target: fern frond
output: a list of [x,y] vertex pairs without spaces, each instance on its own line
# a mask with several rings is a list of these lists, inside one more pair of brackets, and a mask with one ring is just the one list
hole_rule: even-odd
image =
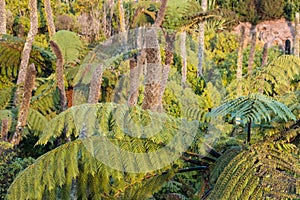
[[230,114],[232,118],[237,117],[242,118],[243,122],[246,123],[253,122],[259,124],[263,122],[267,122],[271,121],[272,117],[276,116],[276,117],[280,118],[286,122],[290,120],[296,120],[296,118],[292,112],[283,104],[270,98],[260,94],[251,94],[249,95],[240,97],[234,100],[228,101],[216,108],[211,111],[208,116],[212,117],[221,116],[225,116]]
[[0,90],[0,110],[3,109],[4,109],[9,106],[12,98],[14,88],[12,87],[7,87]]
[[[21,59],[21,54],[25,41],[21,39],[7,35],[6,34],[0,42],[0,65],[1,74],[13,80],[18,76],[18,73]],[[30,58],[29,63],[34,63],[37,69],[38,76],[43,77],[48,76],[52,71],[53,73],[53,68],[50,67],[54,61],[54,55],[42,48],[35,46],[34,45],[30,54]]]
[[62,30],[57,32],[56,32],[52,38],[52,40],[56,42],[58,45],[63,55],[64,63],[66,65],[70,65],[78,63],[78,60],[80,51],[83,47],[83,46],[79,38],[76,34],[76,33],[64,30]]
[[[162,174],[162,171],[157,171],[151,175],[143,173],[138,174],[132,173],[127,173],[115,170],[107,166],[99,160],[95,158],[87,148],[84,140],[77,140],[63,145],[45,154],[36,160],[36,162],[20,173],[9,188],[7,198],[10,199],[34,199],[49,198],[49,194],[56,198],[60,195],[70,195],[70,189],[74,182],[77,186],[77,196],[80,197],[108,199],[144,199],[155,191],[160,188],[161,184],[173,176],[173,173]],[[83,178],[87,182],[80,182]],[[103,147],[100,148],[104,151]]]
[[32,98],[30,107],[38,111],[45,116],[50,119],[56,116],[60,109],[59,105],[59,93],[58,91],[56,82],[53,75],[51,75],[51,76],[45,79],[38,79],[37,83],[38,85],[33,97]]
[[[272,145],[274,143],[265,142],[254,145],[248,150],[243,151],[231,160],[219,177],[208,199],[256,199],[257,197],[264,198],[271,197],[275,199],[292,198],[300,198],[299,194],[294,190],[298,187],[296,181],[300,176],[299,164],[296,156],[295,156],[289,152],[279,150],[276,146]],[[222,157],[218,158],[222,160]]]

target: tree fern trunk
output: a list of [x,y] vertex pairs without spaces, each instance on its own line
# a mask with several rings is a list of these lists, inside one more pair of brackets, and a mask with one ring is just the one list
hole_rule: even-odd
[[7,139],[9,128],[9,123],[8,119],[2,119],[1,124],[1,141],[8,141]]
[[175,34],[173,33],[171,34],[167,34],[166,39],[166,46],[165,51],[166,55],[165,64],[163,67],[162,71],[161,86],[160,94],[159,99],[159,104],[158,111],[161,112],[163,111],[163,106],[162,101],[164,92],[166,87],[170,69],[173,62],[173,58],[174,56],[173,52],[174,50]]
[[64,72],[63,65],[64,61],[63,60],[63,56],[61,51],[59,47],[54,41],[50,41],[50,45],[52,49],[55,54],[57,59],[56,64],[56,76],[58,88],[60,93],[60,97],[61,111],[63,111],[67,109],[67,99],[65,89],[64,79],[64,75],[63,70]]
[[[268,40],[264,45],[262,54],[262,58],[261,67],[263,67],[267,65],[268,59],[268,52],[270,44],[270,43]],[[265,77],[263,74],[260,81],[261,83],[261,85],[258,91],[259,93],[263,94],[264,92],[264,81]]]
[[20,96],[22,92],[21,93],[23,83],[24,85],[27,68],[29,62],[30,54],[35,35],[37,34],[38,30],[38,23],[37,4],[37,0],[31,0],[29,1],[30,15],[30,28],[28,34],[21,56],[21,61],[20,68],[17,81],[18,89],[17,89],[14,101],[14,105],[15,105],[19,104],[20,100]]
[[161,87],[161,82],[160,84],[162,71],[161,64],[161,59],[160,50],[157,37],[157,33],[156,30],[150,30],[152,31],[147,31],[146,36],[146,45],[147,45],[145,50],[147,63],[146,67],[145,88],[144,97],[142,108],[145,109],[149,109],[153,111],[157,111],[159,104],[159,99]]
[[137,49],[141,50],[140,51],[140,54],[139,54],[132,59],[130,61],[130,92],[129,96],[128,103],[130,106],[138,104],[137,103],[139,93],[140,77],[142,72],[146,57],[146,54],[144,46],[143,35],[143,28],[138,28],[137,31]]
[[94,104],[98,103],[99,98],[101,93],[102,73],[103,73],[102,65],[99,65],[95,70],[93,73],[93,76],[91,81],[89,94],[88,103]]
[[[200,22],[199,25],[199,33],[198,44],[199,42],[198,51],[198,62],[197,77],[199,77],[203,75],[203,71],[204,53],[204,45],[205,37],[204,32],[205,26],[205,22]],[[207,0],[202,0],[201,5],[202,11],[205,12],[207,11]]]
[[[146,46],[145,51],[147,63],[146,72],[145,83],[145,87],[144,98],[142,106],[143,109],[149,109],[153,111],[157,111],[159,106],[159,102],[161,90],[161,78],[162,72],[161,61],[160,48],[158,42],[157,34],[157,30],[152,29],[152,30],[147,31],[145,38],[146,38]],[[167,0],[162,0],[162,3],[153,27],[155,28],[159,28],[163,21],[165,15]]]
[[167,4],[168,0],[161,0],[161,6],[159,11],[157,15],[157,17],[154,24],[154,27],[160,27],[164,19],[166,8],[167,8]]
[[6,8],[5,0],[0,0],[0,39],[2,34],[6,34],[6,11],[5,6]]
[[125,32],[126,28],[125,22],[125,18],[123,6],[123,2],[122,0],[118,0],[118,4],[119,18],[120,28],[120,32]]
[[106,11],[107,7],[106,9],[107,6],[105,1],[104,0],[102,7],[103,5],[102,23],[103,31],[106,37],[107,37],[108,33],[107,26],[107,9]]
[[249,55],[248,68],[248,75],[252,74],[253,67],[255,55],[255,51],[256,43],[257,36],[256,25],[252,24],[251,27],[251,46]]
[[114,10],[114,0],[108,0],[109,14],[110,14],[109,18],[109,22],[107,26],[108,26],[108,33],[107,37],[110,37],[112,34],[112,25]]
[[181,33],[180,46],[181,55],[182,61],[182,77],[181,82],[183,87],[185,87],[186,82],[187,70],[187,66],[186,49],[186,33],[185,31]]
[[197,73],[197,77],[199,77],[203,75],[203,70],[204,54],[204,22],[200,22],[199,27],[198,49],[198,64]]
[[34,87],[34,84],[36,76],[36,72],[34,64],[30,64],[27,71],[25,79],[24,92],[22,97],[22,101],[20,107],[18,117],[16,128],[16,130],[12,137],[11,142],[14,145],[18,145],[21,139],[23,129],[26,124],[27,120],[30,102],[32,95],[32,91]]
[[53,17],[51,5],[51,1],[49,0],[44,0],[44,3],[46,18],[48,26],[48,30],[50,38],[54,35],[56,31],[55,28]]
[[262,55],[262,59],[261,66],[263,67],[267,64],[268,60],[268,53],[269,47],[270,45],[268,41],[264,44]]
[[294,46],[294,55],[298,57],[300,56],[299,53],[299,45],[300,35],[299,20],[299,12],[296,12],[295,17],[295,31]]
[[[243,26],[241,26],[241,34],[239,44],[238,50],[237,67],[237,71],[236,76],[238,81],[241,81],[242,79],[242,70],[243,54],[245,38],[245,27]],[[241,84],[239,84],[238,83],[237,92],[238,97],[241,93],[241,88],[242,90],[241,86],[240,88]]]

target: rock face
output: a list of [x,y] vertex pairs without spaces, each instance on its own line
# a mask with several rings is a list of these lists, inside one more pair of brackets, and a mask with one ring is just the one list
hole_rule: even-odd
[[[286,51],[286,53],[291,53],[294,41],[295,31],[295,26],[293,22],[287,21],[284,19],[278,19],[280,20],[264,21],[260,23],[256,26],[257,36],[257,44],[263,45],[264,43],[269,42],[271,46],[278,45],[279,48]],[[241,26],[245,26],[246,30],[247,37],[247,41],[251,41],[251,36],[250,32],[251,24],[249,23],[240,23],[236,28],[235,26],[234,32],[239,32]]]

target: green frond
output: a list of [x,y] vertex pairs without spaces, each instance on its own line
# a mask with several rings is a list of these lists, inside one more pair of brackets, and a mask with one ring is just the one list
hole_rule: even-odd
[[164,114],[154,113],[148,110],[144,110],[139,107],[129,107],[125,105],[120,105],[112,103],[106,103],[104,104],[84,104],[77,106],[73,106],[50,121],[44,132],[40,137],[38,144],[46,144],[50,139],[54,139],[62,135],[64,131],[67,137],[72,135],[76,137],[89,137],[95,135],[110,135],[116,138],[125,138],[129,136],[140,138],[146,137],[150,140],[158,144],[161,143],[166,143],[172,140],[173,136],[178,132],[182,134],[187,134],[187,139],[189,139],[188,135],[197,131],[198,126],[196,121],[189,122],[183,119],[176,119]]
[[248,95],[252,93],[256,93],[263,87],[265,94],[269,96],[276,95],[284,95],[289,92],[295,91],[292,81],[298,80],[296,78],[300,73],[300,60],[298,57],[290,55],[282,55],[273,60],[266,66],[255,69],[251,76],[245,76],[242,81],[238,80],[234,80],[229,86],[228,91],[230,92],[229,96],[236,96],[236,88],[241,87],[244,95]]
[[241,150],[240,148],[234,147],[229,149],[225,152],[223,154],[216,162],[214,167],[212,171],[211,170],[210,178],[210,182],[214,184],[217,180],[225,168],[229,163]]
[[[152,172],[151,174],[143,173],[127,173],[115,170],[107,166],[95,157],[93,155],[89,148],[87,148],[84,140],[77,140],[63,145],[45,154],[36,160],[34,164],[30,165],[29,167],[19,174],[10,187],[8,191],[7,199],[40,199],[45,198],[50,199],[49,196],[65,199],[65,197],[70,198],[71,189],[72,185],[76,184],[76,196],[83,199],[87,198],[108,199],[144,199],[148,197],[160,188],[163,182],[171,178],[174,174],[170,172],[165,174],[160,171]],[[99,147],[104,151],[104,147]],[[85,180],[83,183],[81,180]]]
[[56,116],[60,109],[60,101],[59,92],[57,88],[57,84],[55,80],[53,74],[49,77],[44,79],[37,79],[37,88],[31,100],[31,104],[30,107],[38,111],[49,119],[50,119]]
[[216,108],[211,111],[208,115],[210,117],[223,116],[230,115],[231,118],[240,117],[245,124],[251,122],[259,124],[263,122],[269,122],[275,116],[285,121],[286,122],[290,120],[296,120],[296,118],[292,112],[283,104],[270,98],[260,94],[251,94],[247,96],[242,96],[234,100],[228,101]]
[[61,30],[61,31],[56,32],[52,38],[52,40],[56,42],[61,50],[62,54],[63,54],[64,62],[65,65],[70,65],[78,63],[78,59],[79,57],[80,51],[83,47],[83,46],[79,38],[76,34],[76,33],[65,30]]
[[[261,143],[254,145],[248,150],[244,150],[230,161],[219,177],[208,199],[257,199],[255,198],[263,199],[269,197],[273,199],[299,198],[300,194],[296,192],[296,188],[298,188],[297,181],[300,176],[299,163],[296,156],[295,156],[289,152],[281,151],[271,143],[265,142],[267,143]],[[218,159],[222,160],[222,156]]]
[[31,108],[29,110],[27,122],[27,125],[30,130],[34,132],[35,135],[39,135],[44,130],[47,125],[48,121],[46,117],[36,110],[35,110]]
[[12,87],[7,87],[0,90],[0,110],[3,109],[4,109],[9,106],[12,98],[14,88]]
[[[21,60],[21,55],[25,41],[21,39],[7,35],[6,34],[0,42],[0,72],[2,76],[8,77],[13,80],[17,78],[20,64]],[[29,63],[34,63],[36,67],[37,71],[39,77],[44,77],[49,75],[53,70],[52,65],[54,58],[53,54],[42,48],[35,46],[33,46],[30,56]]]

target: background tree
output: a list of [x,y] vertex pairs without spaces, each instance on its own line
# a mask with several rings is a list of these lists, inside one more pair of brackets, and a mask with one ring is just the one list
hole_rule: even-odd
[[6,7],[5,0],[1,0],[0,3],[0,22],[1,20],[0,29],[0,38],[2,34],[6,34]]
[[49,0],[44,0],[44,4],[46,17],[48,26],[49,37],[51,38],[55,33],[56,32],[54,22],[52,10],[51,5],[51,1]]
[[20,101],[20,96],[22,92],[23,85],[25,81],[26,73],[28,64],[33,42],[36,35],[38,31],[38,20],[37,5],[37,1],[35,0],[31,0],[29,1],[30,15],[30,27],[22,53],[21,58],[20,68],[17,81],[18,88],[16,92],[15,100],[14,101],[15,105],[17,105]]
[[[198,77],[202,76],[204,57],[204,30],[205,22],[203,21],[199,23],[199,39],[198,56],[198,60],[199,58],[198,65],[197,75]],[[206,0],[202,0],[201,3],[201,7],[203,12],[206,12],[207,10],[207,5],[208,1]]]

